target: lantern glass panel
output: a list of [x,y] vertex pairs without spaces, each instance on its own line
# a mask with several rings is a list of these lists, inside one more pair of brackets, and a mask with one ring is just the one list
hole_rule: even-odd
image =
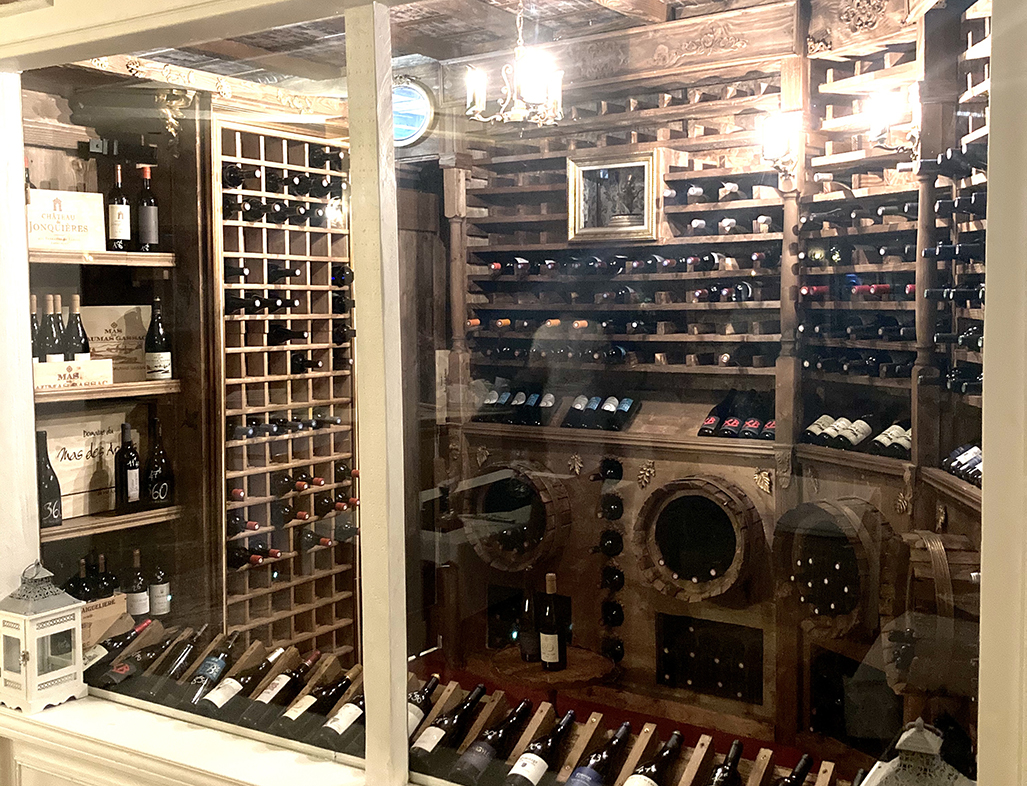
[[65,630],[37,638],[37,648],[38,676],[40,676],[72,666],[74,662],[74,630]]
[[2,664],[4,670],[10,673],[21,674],[21,646],[20,639],[5,635],[3,637],[3,657]]

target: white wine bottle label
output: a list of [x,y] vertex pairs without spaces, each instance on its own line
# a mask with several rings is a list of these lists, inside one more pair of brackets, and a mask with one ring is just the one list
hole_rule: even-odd
[[147,352],[145,355],[145,375],[147,381],[170,379],[172,378],[172,352]]
[[309,694],[300,699],[289,709],[282,716],[291,721],[295,721],[304,713],[317,701],[313,695]]
[[548,663],[555,663],[559,662],[559,636],[556,634],[550,634],[540,633],[541,657],[542,661]]
[[617,411],[619,404],[619,400],[616,398],[611,396],[606,399],[603,403],[601,407],[603,411],[609,412],[613,412]]
[[883,447],[889,447],[898,438],[905,434],[905,429],[898,425],[893,425],[884,431],[873,440]]
[[833,423],[835,419],[832,416],[825,414],[816,419],[806,430],[808,432],[815,436],[819,436],[825,429]]
[[157,206],[139,206],[139,213],[138,223],[139,231],[139,242],[142,244],[158,244],[158,210]]
[[221,708],[232,698],[242,691],[243,687],[238,681],[233,678],[226,678],[224,681],[212,690],[204,697],[206,701],[213,703],[217,708]]
[[289,677],[288,673],[282,673],[274,678],[261,693],[257,696],[256,701],[265,704],[269,704],[286,685],[289,681]]
[[872,432],[872,427],[865,421],[861,419],[857,419],[838,434],[853,445],[858,445],[866,439]]
[[835,437],[843,430],[849,427],[852,422],[846,418],[842,417],[835,420],[828,426],[822,430],[821,435],[831,438]]
[[100,644],[98,644],[85,651],[83,658],[83,670],[87,669],[93,664],[100,660],[108,654],[108,650]]
[[969,450],[960,455],[950,466],[954,469],[960,469],[977,458],[982,457],[982,452],[980,447],[974,446]]
[[425,714],[420,708],[408,702],[407,708],[408,710],[408,738],[413,735],[414,732],[423,720]]
[[633,774],[625,781],[624,786],[658,786],[654,780],[644,775],[638,774]]
[[572,408],[580,411],[585,409],[589,402],[589,398],[583,395],[578,395],[574,400],[572,404]]
[[540,757],[532,753],[524,753],[517,760],[515,764],[509,772],[509,776],[518,775],[526,779],[536,786],[548,770],[548,764]]
[[127,205],[108,205],[108,231],[109,239],[114,240],[129,240],[131,237],[131,208]]
[[150,613],[153,615],[167,615],[170,611],[170,586],[167,582],[162,584],[151,584],[148,589]]
[[526,403],[527,398],[526,394],[522,392],[518,392],[514,397],[510,404],[513,406],[520,406]]
[[331,730],[340,735],[348,729],[363,715],[363,711],[355,704],[350,703],[345,705],[331,718],[323,726]]
[[912,430],[902,432],[901,436],[896,437],[892,442],[892,444],[900,446],[905,450],[911,450],[912,434]]
[[133,616],[148,614],[150,610],[148,591],[144,590],[140,592],[130,593],[126,593],[127,612]]
[[493,390],[487,393],[483,401],[483,405],[488,405],[497,404],[499,397],[499,391]]
[[543,395],[539,406],[545,408],[552,408],[555,404],[555,398],[554,394],[547,393]]
[[140,499],[140,470],[136,468],[127,470],[127,476],[126,493],[128,502],[138,502]]
[[414,743],[412,747],[429,753],[435,750],[439,743],[445,735],[445,731],[434,726],[430,726],[422,732]]

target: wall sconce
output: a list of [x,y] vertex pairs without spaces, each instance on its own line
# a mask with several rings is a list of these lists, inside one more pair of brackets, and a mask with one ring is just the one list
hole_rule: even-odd
[[802,132],[803,116],[801,110],[771,114],[764,116],[762,128],[762,157],[765,162],[771,165],[782,174],[793,176],[797,165]]
[[[915,83],[907,90],[883,91],[869,95],[863,106],[863,114],[867,117],[869,129],[868,136],[872,147],[894,152],[914,153],[919,141],[919,86]],[[905,137],[905,143],[896,145],[889,143],[894,127],[903,125],[908,122],[911,126]]]

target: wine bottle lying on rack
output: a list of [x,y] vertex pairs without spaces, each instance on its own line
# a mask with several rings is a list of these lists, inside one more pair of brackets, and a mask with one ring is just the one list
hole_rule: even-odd
[[474,718],[474,712],[485,692],[485,686],[479,683],[451,712],[438,716],[434,722],[419,734],[410,749],[411,764],[420,771],[428,772],[444,750],[456,748],[461,742]]
[[631,732],[631,722],[623,722],[606,744],[590,755],[583,764],[577,767],[571,774],[567,781],[567,786],[611,786],[616,776],[619,763],[626,752]]
[[524,699],[497,724],[484,732],[459,758],[448,775],[449,779],[463,786],[476,786],[489,766],[493,761],[505,759],[516,740],[521,728],[527,721],[532,708],[532,701]]
[[216,648],[201,662],[187,686],[182,704],[184,708],[195,707],[201,699],[217,686],[228,667],[229,663],[232,658],[232,650],[239,636],[239,631],[230,634],[224,642]]
[[314,688],[305,696],[293,703],[272,725],[268,732],[275,735],[298,740],[304,739],[327,720],[327,715],[352,684],[351,678],[343,675],[332,682]]
[[241,715],[238,722],[242,727],[258,730],[267,730],[285,709],[299,694],[304,687],[306,676],[320,658],[320,652],[315,649],[294,669],[283,672],[275,677],[255,698],[253,702]]
[[365,696],[361,694],[342,706],[319,728],[310,735],[309,739],[314,744],[338,752],[362,753],[364,745]]
[[683,736],[680,731],[675,730],[656,753],[647,761],[636,767],[625,782],[624,786],[669,786],[668,779],[671,769],[680,755]]
[[521,755],[510,770],[504,782],[504,786],[538,786],[544,775],[558,763],[560,754],[564,745],[569,738],[569,733],[573,727],[576,713],[570,709],[549,733],[533,741]]

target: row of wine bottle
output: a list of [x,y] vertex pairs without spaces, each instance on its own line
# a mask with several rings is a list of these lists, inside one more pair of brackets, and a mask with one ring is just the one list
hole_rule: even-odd
[[942,468],[951,474],[973,484],[980,489],[983,478],[983,464],[981,446],[971,443],[959,446],[951,452],[947,458],[942,461]]
[[125,594],[128,613],[133,616],[164,616],[170,613],[172,597],[169,577],[159,563],[155,563],[147,576],[141,568],[140,549],[133,549],[131,567],[121,578],[108,568],[105,554],[93,552],[79,560],[78,572],[65,583],[64,590],[77,599],[87,602],[112,597],[119,592]]
[[224,189],[239,189],[249,185],[270,192],[279,192],[287,190],[290,194],[320,198],[338,194],[347,188],[345,179],[337,174],[343,158],[342,151],[315,154],[318,163],[314,163],[315,157],[310,158],[310,167],[316,169],[329,165],[330,172],[308,172],[290,167],[288,163],[277,166],[267,163],[260,165],[240,165],[232,163],[224,164],[222,168],[222,184]]
[[[302,298],[292,296],[290,292],[269,290],[256,294],[240,291],[236,294],[225,294],[225,314],[243,313],[252,315],[264,312],[271,314],[299,309],[304,305]],[[341,292],[333,291],[331,295],[332,314],[343,315],[351,311],[354,305],[354,301]],[[324,319],[328,316],[318,313],[308,313],[307,319]]]
[[[304,272],[303,268],[287,264],[279,264],[264,260],[266,264],[262,277],[264,284],[269,285],[284,282],[288,283],[288,279],[302,277]],[[223,268],[224,278],[233,279],[237,278],[248,279],[258,268],[249,266],[255,261],[247,258],[236,258],[236,264],[225,264]],[[347,264],[332,264],[330,274],[332,286],[339,288],[347,286],[353,281],[354,275],[352,268]]]
[[[46,294],[45,299],[45,308],[42,320],[38,315],[36,295],[30,295],[31,336],[33,361],[54,363],[89,361],[91,357],[89,339],[81,317],[81,299],[79,295],[73,295],[67,323],[64,322],[61,296]],[[144,343],[146,379],[150,381],[172,379],[172,351],[171,342],[163,323],[161,300],[155,296],[151,309],[151,318]]]
[[[849,242],[845,246],[839,240],[826,245],[812,244],[798,254],[799,263],[807,268],[845,266],[853,264],[853,248],[862,247],[870,249],[863,257],[869,262],[895,260],[912,262],[916,260],[916,246],[908,244],[880,245],[861,240],[858,235],[845,239]],[[982,241],[970,243],[940,243],[923,251],[923,257],[944,261],[975,262],[985,262],[985,247]]]
[[151,186],[151,166],[140,166],[142,179],[139,192],[133,201],[124,191],[122,164],[116,164],[114,171],[114,184],[106,196],[107,214],[107,247],[109,251],[126,252],[133,251],[153,253],[160,250],[158,211],[158,202]]
[[864,451],[872,454],[904,459],[910,458],[912,439],[911,421],[907,418],[894,420],[887,428],[879,431],[882,421],[888,421],[875,412],[868,411],[856,418],[837,417],[824,413],[804,429],[802,437],[803,442],[846,450]]
[[732,388],[719,403],[712,408],[698,430],[697,437],[712,437],[754,439],[773,441],[776,437],[776,423],[773,406],[773,396],[752,390],[741,392]]
[[[311,521],[311,512],[283,502],[274,502],[271,507],[270,518],[266,524],[251,519],[239,510],[228,511],[226,515],[226,531],[229,538],[246,533],[264,532],[269,529],[284,528],[295,522],[304,522]],[[342,491],[334,495],[328,494],[315,496],[314,514],[319,520],[336,514],[349,513],[359,506],[359,499]],[[350,521],[337,517],[335,539],[339,541],[346,540],[355,533]]]
[[222,214],[225,220],[240,220],[253,223],[260,222],[281,225],[288,224],[297,226],[306,224],[312,227],[327,227],[330,215],[330,208],[306,202],[291,202],[283,200],[264,200],[253,197],[237,199],[229,195],[224,195],[222,205]]
[[526,362],[532,365],[543,364],[581,363],[587,366],[596,365],[618,366],[622,365],[639,366],[644,364],[735,367],[772,366],[774,356],[756,344],[747,343],[722,352],[698,352],[666,351],[658,352],[645,346],[629,349],[621,344],[589,346],[557,345],[552,346],[534,345],[530,347],[514,344],[487,345],[480,348],[476,356],[478,362],[486,364],[493,361],[510,362]]
[[765,269],[778,267],[780,263],[779,253],[768,251],[755,251],[747,258],[739,258],[716,252],[711,252],[675,257],[653,253],[635,259],[624,255],[596,256],[575,256],[564,259],[530,259],[518,256],[504,261],[494,261],[485,266],[492,276],[513,275],[521,277],[558,275],[578,278],[607,277],[623,274],[648,274],[682,272],[735,271],[742,269]]
[[840,373],[856,376],[865,376],[886,378],[909,379],[913,369],[915,356],[911,353],[892,353],[882,350],[831,349],[818,352],[802,359],[803,368],[828,373]]
[[[309,432],[343,425],[343,418],[320,411],[315,411],[312,418],[297,418],[271,417],[266,422],[255,416],[247,416],[244,425],[233,423],[231,418],[226,424],[226,435],[228,440],[240,440],[264,437],[271,437],[297,433],[307,436]],[[292,373],[306,373],[295,371]]]
[[[257,496],[267,494],[283,497],[292,493],[304,492],[325,486],[327,481],[324,477],[312,474],[312,468],[299,468],[291,474],[283,470],[275,471],[268,467],[270,474],[266,479],[263,475],[249,475],[247,479],[259,485]],[[227,494],[229,502],[244,502],[248,497],[243,483],[247,478],[238,478],[229,481]],[[357,470],[350,470],[345,461],[336,461],[334,468],[334,483],[338,484],[360,476]]]

